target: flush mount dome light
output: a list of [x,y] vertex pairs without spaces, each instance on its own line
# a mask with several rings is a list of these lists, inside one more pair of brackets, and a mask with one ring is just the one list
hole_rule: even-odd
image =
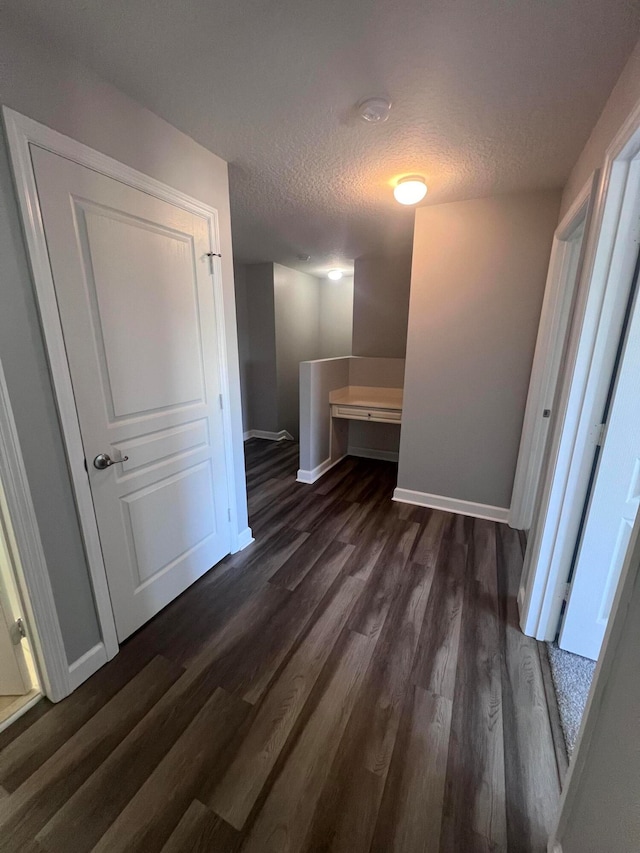
[[331,280],[336,281],[340,280],[344,276],[343,275],[342,271],[335,269],[334,270],[330,270],[328,273],[328,278]]
[[367,123],[377,123],[384,122],[388,119],[391,107],[391,103],[388,99],[381,97],[372,97],[360,101],[357,106],[357,111],[360,118]]
[[424,198],[427,192],[427,186],[424,178],[416,175],[411,175],[399,180],[393,191],[395,199],[400,203],[404,205],[411,205],[416,204]]

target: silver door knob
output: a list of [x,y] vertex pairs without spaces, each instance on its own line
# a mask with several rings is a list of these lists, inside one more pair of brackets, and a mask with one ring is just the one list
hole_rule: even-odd
[[93,459],[93,464],[96,469],[102,470],[120,462],[128,461],[128,456],[124,456],[119,460],[112,460],[108,454],[103,453],[98,455]]

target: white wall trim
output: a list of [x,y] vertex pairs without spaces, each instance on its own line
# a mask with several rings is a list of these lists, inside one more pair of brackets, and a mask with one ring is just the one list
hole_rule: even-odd
[[276,441],[281,441],[285,440],[292,441],[294,440],[293,436],[285,429],[279,431],[249,430],[244,433],[244,441],[254,438]]
[[[29,147],[35,145],[202,217],[207,221],[212,251],[219,251],[220,242],[217,211],[193,198],[12,110],[2,107],[17,194],[55,394],[94,594],[98,619],[107,658],[112,658],[119,648],[92,498],[84,466],[84,455],[59,314]],[[221,388],[223,400],[223,426],[227,472],[228,505],[230,510],[230,551],[238,550],[240,540],[234,474],[236,468],[233,448],[227,349],[224,320],[222,280],[220,259],[215,257],[213,281]],[[88,660],[100,666],[100,656],[90,649]],[[84,663],[75,671],[91,673]]]
[[581,326],[573,332],[566,361],[571,367],[561,389],[558,407],[558,420],[552,438],[537,519],[529,541],[523,573],[524,592],[522,596],[521,625],[523,632],[540,640],[553,640],[558,626],[566,581],[575,546],[604,408],[637,255],[640,215],[640,102],[629,117],[607,151],[587,242],[583,274],[587,285],[581,283],[576,315],[582,318]]
[[71,692],[75,689],[109,661],[104,643],[100,642],[90,649],[82,656],[69,666],[69,677]]
[[510,509],[487,505],[401,488],[395,488],[393,495],[394,501],[447,511],[468,516],[499,522],[507,522]]
[[311,470],[298,469],[296,480],[301,483],[308,484],[313,484],[332,468],[347,457],[344,455],[334,460],[328,458]]
[[239,533],[237,541],[237,546],[236,550],[232,553],[243,550],[255,541],[255,540],[252,534],[252,530],[250,527],[246,527],[244,530]]
[[0,479],[17,554],[13,554],[15,579],[25,611],[25,620],[43,690],[52,701],[58,701],[70,693],[69,669],[47,565],[41,541],[16,427],[11,408],[3,370],[0,363]]
[[399,454],[397,451],[381,450],[363,447],[349,445],[347,451],[347,455],[363,458],[373,459],[383,461],[398,462]]
[[526,406],[509,514],[509,526],[518,529],[529,529],[531,525],[550,422],[542,413],[546,409],[553,412],[556,387],[561,374],[562,360],[575,294],[579,284],[590,217],[597,188],[597,171],[585,185],[555,231],[546,283]]

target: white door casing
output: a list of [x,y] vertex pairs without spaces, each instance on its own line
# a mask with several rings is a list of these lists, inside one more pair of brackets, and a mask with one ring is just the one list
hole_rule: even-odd
[[570,594],[559,639],[561,648],[595,660],[599,655],[640,501],[640,311],[637,298],[621,359],[607,425],[572,581]]
[[548,437],[556,417],[555,399],[562,368],[568,332],[578,284],[585,257],[585,235],[588,231],[598,182],[598,171],[585,185],[557,228],[554,236],[532,368],[508,521],[511,527],[527,530],[531,528],[535,504]]
[[640,106],[638,102],[607,149],[585,246],[586,250],[575,315],[579,319],[569,341],[567,377],[562,384],[558,407],[561,414],[550,444],[549,462],[543,475],[537,514],[529,536],[521,589],[518,598],[523,633],[541,640],[552,640],[556,637],[565,595],[567,575],[573,558],[600,429],[637,256],[640,233]]
[[[33,145],[32,160],[91,490],[119,640],[130,634],[230,551],[229,504],[224,430],[220,403],[222,391],[211,268],[207,253],[213,249],[206,218]],[[105,470],[96,470],[91,461],[102,452],[119,461]]]

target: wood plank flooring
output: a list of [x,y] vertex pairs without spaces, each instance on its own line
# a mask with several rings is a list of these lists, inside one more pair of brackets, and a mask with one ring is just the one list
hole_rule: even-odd
[[396,466],[371,460],[347,459],[313,486],[296,484],[297,445],[253,440],[246,444],[249,507],[256,543],[223,561],[128,641],[114,660],[56,707],[43,700],[0,736],[0,852],[79,853],[86,851],[301,853],[308,851],[399,853],[543,853],[558,803],[560,786],[552,726],[556,709],[548,708],[539,645],[519,632],[515,597],[523,560],[518,533],[503,525],[391,502]]

